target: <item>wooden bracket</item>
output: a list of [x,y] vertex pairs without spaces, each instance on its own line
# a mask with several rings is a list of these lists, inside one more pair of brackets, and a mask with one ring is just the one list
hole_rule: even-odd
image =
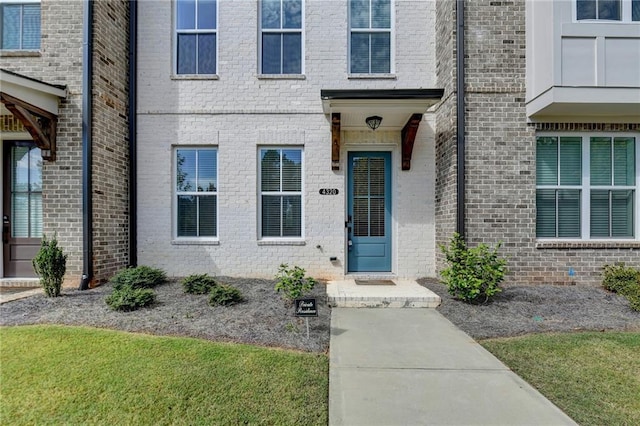
[[412,115],[404,127],[401,132],[402,146],[402,170],[410,170],[411,166],[411,161],[415,138],[423,115],[417,113]]
[[332,170],[340,170],[340,149],[341,139],[340,134],[341,130],[340,129],[341,117],[340,113],[331,113],[331,134],[332,138],[331,155],[331,166]]
[[13,115],[20,121],[31,136],[37,147],[41,149],[42,157],[45,161],[55,161],[56,150],[57,116],[42,109],[18,99],[4,93],[0,93],[0,100]]

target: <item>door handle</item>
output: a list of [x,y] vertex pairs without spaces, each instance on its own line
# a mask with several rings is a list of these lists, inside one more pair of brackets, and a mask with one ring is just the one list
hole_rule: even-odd
[[9,218],[7,215],[3,215],[3,244],[8,244],[9,240],[9,236],[10,226]]

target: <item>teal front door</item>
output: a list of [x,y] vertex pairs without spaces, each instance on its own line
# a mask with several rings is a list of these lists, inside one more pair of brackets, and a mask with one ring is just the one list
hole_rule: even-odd
[[348,156],[348,217],[347,226],[348,248],[348,272],[391,272],[391,152],[350,152]]

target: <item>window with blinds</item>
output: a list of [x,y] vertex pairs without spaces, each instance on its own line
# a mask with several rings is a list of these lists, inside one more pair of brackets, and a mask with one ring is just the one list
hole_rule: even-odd
[[176,74],[212,75],[217,73],[217,0],[176,0],[176,16],[175,20],[176,28]]
[[541,136],[537,138],[536,173],[537,173],[536,214],[536,235],[540,238],[561,238],[584,239],[611,238],[632,238],[637,234],[635,229],[637,181],[637,138],[630,136],[588,135],[572,136]]
[[261,74],[302,74],[302,69],[303,24],[304,10],[303,0],[262,0],[260,4],[261,54]]
[[350,38],[349,42],[350,54],[350,73],[365,73],[370,74],[391,72],[392,40],[392,0],[349,0],[349,9]]
[[176,172],[175,188],[176,194],[176,210],[177,214],[176,223],[177,237],[217,237],[217,150],[213,148],[181,148],[175,150]]
[[384,158],[373,158],[364,157],[360,158],[354,158],[353,171],[353,229],[355,237],[368,236],[374,237],[381,236],[385,236],[385,162]]
[[11,237],[16,238],[42,238],[42,159],[40,149],[32,146],[19,145],[11,147],[11,197],[10,201],[11,211]]
[[303,151],[299,148],[270,148],[260,148],[260,165],[259,178],[261,217],[261,237],[265,238],[302,237],[302,171]]
[[26,1],[23,3],[12,2],[8,3],[0,2],[0,12],[2,29],[0,33],[0,48],[4,50],[36,50],[40,49],[41,32],[41,9],[40,2]]

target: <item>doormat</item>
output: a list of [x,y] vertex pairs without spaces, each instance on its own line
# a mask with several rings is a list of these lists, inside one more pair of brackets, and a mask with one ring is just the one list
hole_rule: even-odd
[[388,280],[355,280],[356,285],[377,285],[375,286],[384,285],[395,285],[394,281]]

